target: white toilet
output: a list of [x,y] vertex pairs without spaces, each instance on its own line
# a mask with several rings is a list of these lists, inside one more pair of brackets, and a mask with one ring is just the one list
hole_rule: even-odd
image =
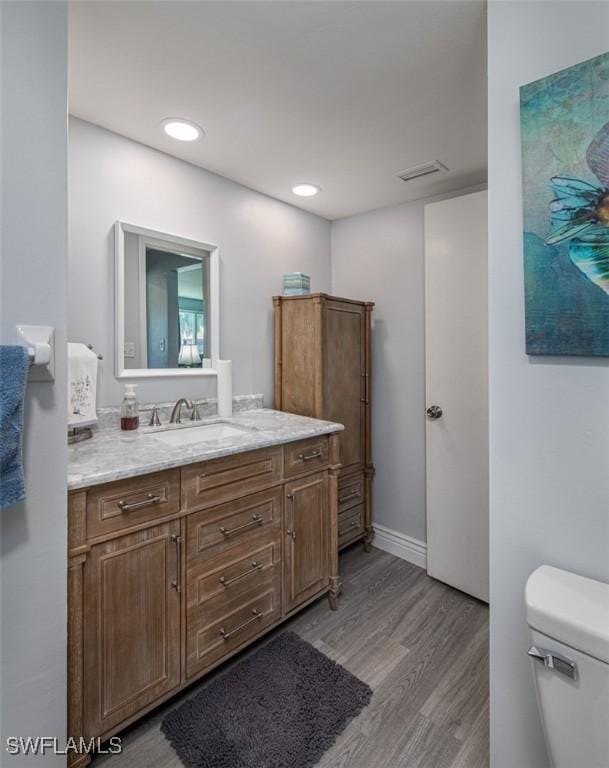
[[609,768],[609,585],[548,566],[542,566],[533,572],[527,581],[525,593],[527,617],[531,644],[529,652],[533,669],[538,703],[550,758],[553,768]]

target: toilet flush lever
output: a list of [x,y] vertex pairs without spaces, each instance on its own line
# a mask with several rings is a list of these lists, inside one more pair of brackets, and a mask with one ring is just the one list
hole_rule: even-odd
[[577,664],[559,653],[545,649],[537,647],[533,645],[528,649],[528,655],[533,658],[542,662],[544,666],[566,676],[574,681],[577,680]]

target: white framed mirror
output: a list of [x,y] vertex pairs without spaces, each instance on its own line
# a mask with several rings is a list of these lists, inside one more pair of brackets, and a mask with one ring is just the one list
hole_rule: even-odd
[[216,375],[216,362],[219,356],[219,246],[140,227],[118,220],[115,225],[115,363],[117,378]]

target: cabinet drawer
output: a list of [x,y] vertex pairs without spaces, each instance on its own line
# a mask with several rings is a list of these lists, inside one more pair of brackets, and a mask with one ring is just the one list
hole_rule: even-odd
[[187,568],[199,562],[204,562],[240,544],[270,540],[281,529],[282,488],[280,486],[205,510],[187,516]]
[[288,444],[284,446],[284,477],[289,478],[298,476],[308,472],[315,471],[327,467],[329,462],[328,438],[325,434],[324,436],[319,437]]
[[200,509],[216,505],[227,500],[239,497],[278,482],[281,478],[282,451],[280,447],[253,451],[212,460],[182,468],[182,491],[183,505],[185,509]]
[[340,514],[338,520],[338,543],[340,547],[356,539],[363,534],[364,530],[363,522],[364,518],[364,511],[363,504],[360,505]]
[[226,614],[215,618],[203,616],[200,622],[187,622],[187,648],[186,673],[187,679],[203,671],[277,621],[281,615],[281,589],[274,586],[265,593],[255,596],[230,609]]
[[93,488],[87,492],[86,509],[86,535],[88,539],[124,530],[179,512],[180,506],[180,469],[175,469],[132,478]]
[[345,477],[340,476],[338,486],[338,497],[339,513],[345,512],[361,504],[363,500],[364,479],[362,473]]
[[245,542],[208,560],[195,560],[194,565],[187,565],[187,608],[189,619],[204,611],[209,615],[219,612],[224,614],[231,602],[250,593],[257,594],[267,591],[280,574],[279,567],[281,563],[281,537],[279,529],[275,529],[272,536],[267,536],[263,541],[258,537]]

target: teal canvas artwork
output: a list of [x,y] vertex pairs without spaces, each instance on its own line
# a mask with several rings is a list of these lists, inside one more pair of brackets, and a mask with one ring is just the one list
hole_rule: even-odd
[[520,93],[523,185],[526,352],[531,355],[609,356],[609,57],[607,53],[522,87]]

